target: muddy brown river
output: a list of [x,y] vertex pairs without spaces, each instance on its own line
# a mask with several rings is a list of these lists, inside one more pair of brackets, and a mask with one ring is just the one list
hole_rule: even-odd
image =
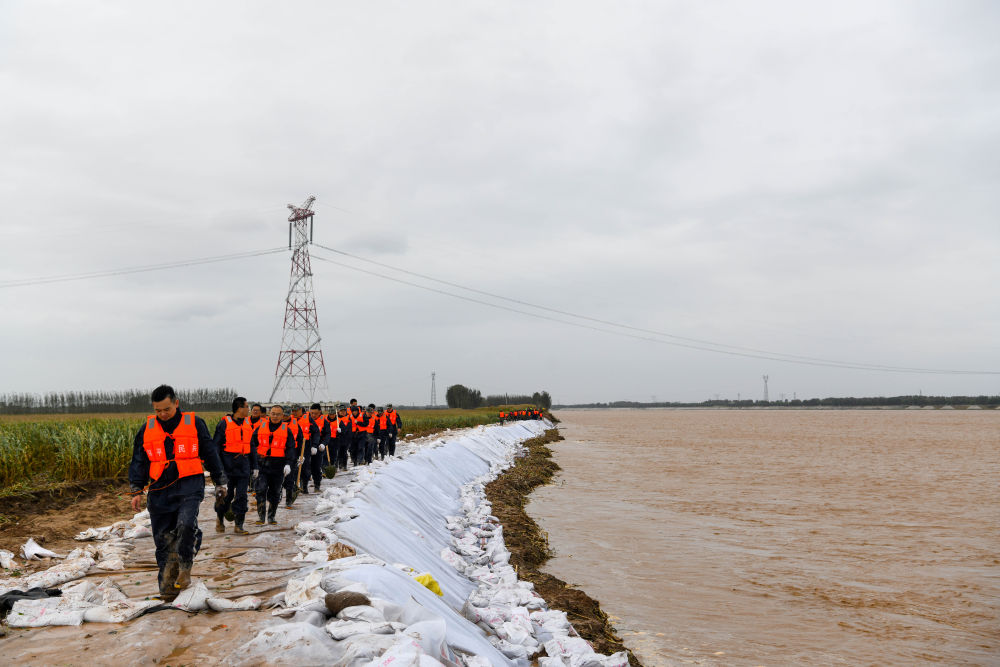
[[743,410],[564,410],[556,412],[565,441],[552,446],[562,473],[531,496],[528,512],[541,524],[557,554],[545,568],[600,600],[628,645],[648,667],[679,664],[737,665],[1000,664],[1000,410],[859,410],[841,411]]

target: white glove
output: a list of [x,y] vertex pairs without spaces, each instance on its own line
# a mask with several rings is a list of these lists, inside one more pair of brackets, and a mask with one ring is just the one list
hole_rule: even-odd
[[283,469],[283,474],[287,476],[288,475],[290,474],[291,470],[291,469],[289,465],[285,465]]
[[316,447],[312,447],[310,450],[310,451],[312,455],[316,455],[318,451]]
[[325,451],[326,448],[324,444],[323,446],[322,443],[319,447],[319,451]]
[[252,473],[252,477],[255,481],[257,479],[259,471],[257,470],[253,470]]

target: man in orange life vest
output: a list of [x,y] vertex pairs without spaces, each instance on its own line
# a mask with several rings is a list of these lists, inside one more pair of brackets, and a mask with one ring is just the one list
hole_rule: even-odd
[[255,483],[258,517],[257,525],[264,525],[266,508],[266,523],[276,524],[276,513],[281,493],[283,480],[291,471],[291,466],[296,454],[296,437],[287,424],[283,421],[284,411],[281,405],[273,405],[270,410],[268,420],[261,420],[251,436],[251,469]]
[[216,532],[225,532],[225,515],[232,509],[235,524],[234,533],[239,534],[248,534],[243,526],[248,507],[247,496],[249,481],[251,475],[250,462],[250,443],[253,427],[248,417],[249,409],[245,397],[236,397],[232,404],[232,412],[221,419],[216,428],[214,442],[221,457],[222,464],[229,482],[226,496],[216,507],[217,519]]
[[204,420],[189,412],[180,412],[178,399],[172,387],[162,384],[152,392],[151,398],[154,415],[150,415],[135,437],[129,471],[129,479],[133,495],[131,503],[134,512],[140,509],[143,490],[149,482],[147,503],[155,547],[155,556],[159,570],[158,579],[161,596],[171,600],[190,583],[190,573],[194,557],[200,548],[202,534],[197,522],[199,507],[205,493],[204,468],[209,470],[217,497],[224,495],[227,480],[215,446]]
[[322,414],[322,409],[320,403],[313,403],[310,408],[308,418],[308,444],[304,445],[304,463],[302,469],[300,482],[303,493],[308,493],[308,482],[312,479],[315,492],[320,492],[323,470],[328,460],[328,448],[330,444],[330,431],[326,416]]
[[291,465],[291,472],[285,476],[282,486],[285,494],[286,508],[290,508],[298,495],[298,484],[299,464],[301,460],[303,446],[309,435],[307,431],[302,431],[298,419],[295,415],[296,408],[300,418],[303,411],[301,406],[297,406],[291,410],[284,408],[283,421],[290,428],[296,443],[295,453]]
[[349,450],[354,437],[354,420],[348,413],[347,407],[342,404],[337,404],[337,414],[328,420],[331,430],[331,445],[329,450],[333,464],[342,470],[346,470]]
[[386,438],[386,448],[389,455],[394,456],[398,432],[402,425],[402,421],[398,413],[394,409],[392,404],[387,404],[385,412],[387,419],[388,434]]

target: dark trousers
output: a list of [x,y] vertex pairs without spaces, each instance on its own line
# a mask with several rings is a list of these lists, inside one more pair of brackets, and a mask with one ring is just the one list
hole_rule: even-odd
[[353,435],[350,448],[350,455],[351,461],[354,466],[358,466],[363,456],[367,433],[359,432]]
[[229,476],[228,480],[227,493],[225,500],[225,506],[222,511],[222,516],[231,509],[237,517],[244,516],[248,510],[248,505],[247,494],[250,480],[249,476],[238,475],[240,476]]
[[377,449],[379,459],[384,459],[387,453],[387,447],[388,433],[382,432],[377,439]]
[[200,548],[202,535],[197,522],[200,504],[204,497],[204,479],[200,475],[181,478],[163,490],[150,492],[147,499],[160,582],[169,555],[175,552],[180,563],[191,563]]
[[291,465],[291,470],[289,474],[285,476],[282,484],[285,494],[285,499],[286,503],[290,502],[294,495],[297,488],[297,483],[299,472],[299,466],[297,458]]
[[310,448],[306,448],[300,475],[300,485],[303,490],[307,490],[310,479],[313,481],[314,490],[319,491],[322,477],[322,469],[326,461],[326,451],[321,452],[317,450],[317,454],[313,455]]
[[387,449],[389,455],[395,455],[395,451],[397,438],[397,434],[395,430],[389,432],[387,439]]
[[366,433],[364,462],[369,465],[372,462],[376,445],[376,436],[372,433]]
[[348,459],[349,441],[353,437],[350,435],[336,438],[331,444],[331,456],[335,465],[342,469],[346,469]]
[[264,514],[267,502],[270,506],[268,509],[268,514],[274,516],[280,497],[282,488],[283,476],[281,469],[276,472],[271,472],[266,469],[262,469],[259,473],[255,486],[255,493],[257,501],[257,509],[259,514]]

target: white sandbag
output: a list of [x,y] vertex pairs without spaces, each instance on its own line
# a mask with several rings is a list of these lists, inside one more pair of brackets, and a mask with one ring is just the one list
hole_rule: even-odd
[[152,536],[152,532],[150,526],[138,526],[128,530],[123,533],[122,537],[126,539],[133,539]]
[[254,596],[245,596],[234,600],[218,597],[207,597],[206,602],[208,608],[214,611],[242,611],[259,609],[262,603],[262,599]]
[[318,564],[326,563],[329,558],[328,552],[324,550],[322,551],[313,551],[306,553],[300,553],[291,559],[294,562],[308,562]]
[[538,667],[568,667],[567,663],[560,657],[538,657]]
[[363,621],[373,623],[381,623],[387,620],[379,609],[368,605],[357,605],[344,608],[338,612],[337,617],[343,620],[348,620]]
[[14,589],[25,590],[36,587],[47,588],[53,588],[67,582],[84,577],[89,569],[94,563],[93,559],[86,556],[66,560],[45,570],[23,577],[0,579],[0,595]]
[[296,607],[312,600],[325,598],[326,592],[320,586],[323,576],[323,570],[316,570],[308,574],[305,578],[298,579],[294,578],[289,580],[286,586],[285,597],[285,604],[289,607]]
[[38,627],[68,625],[73,626],[82,624],[85,608],[89,603],[73,603],[57,597],[32,600],[18,600],[14,602],[12,608],[6,618],[6,624],[12,627]]
[[39,560],[43,558],[62,558],[65,556],[61,556],[52,551],[40,546],[30,537],[27,542],[20,547],[21,556],[26,560]]
[[259,632],[255,638],[235,650],[223,659],[221,664],[230,665],[287,665],[297,667],[308,665],[346,664],[342,661],[343,649],[323,629],[307,623],[301,622],[270,626]]
[[424,653],[437,659],[449,659],[451,654],[446,645],[447,628],[444,620],[440,618],[418,622],[409,626],[404,630],[404,634],[412,638],[417,642]]
[[366,621],[334,619],[325,624],[325,628],[334,640],[340,641],[356,635],[365,634],[394,634],[394,630],[390,624],[386,622],[375,623]]
[[84,611],[84,620],[88,622],[115,623],[127,622],[141,615],[148,609],[162,604],[159,600],[137,600],[127,599],[116,602],[111,602],[89,608]]
[[316,598],[294,607],[280,608],[272,611],[272,615],[284,618],[291,618],[299,612],[306,611],[315,611],[327,614],[327,608],[324,598]]
[[568,658],[575,664],[580,661],[583,657],[594,654],[594,650],[587,641],[579,637],[570,637],[558,637],[549,641],[544,644],[545,651],[551,657],[555,657],[559,656]]
[[171,604],[174,607],[183,610],[193,612],[201,611],[208,608],[207,601],[210,596],[210,594],[204,583],[199,580],[194,580],[191,585],[181,591]]
[[627,667],[629,663],[627,652],[623,651],[610,655],[612,656],[600,656],[600,661],[603,667]]
[[14,554],[9,551],[0,549],[0,568],[7,569],[14,569]]
[[514,644],[508,641],[500,639],[493,642],[497,649],[504,655],[509,658],[517,660],[526,660],[529,655],[528,649],[524,646],[518,644]]
[[98,562],[94,565],[98,569],[109,571],[120,570],[124,570],[125,566],[123,560],[120,558],[109,558]]
[[319,611],[309,611],[304,610],[298,611],[292,617],[291,622],[296,623],[304,622],[320,628],[324,627],[327,622],[327,615]]
[[395,644],[397,640],[396,635],[380,634],[359,634],[347,638],[340,643],[343,653],[341,660],[337,665],[362,665],[381,655]]

